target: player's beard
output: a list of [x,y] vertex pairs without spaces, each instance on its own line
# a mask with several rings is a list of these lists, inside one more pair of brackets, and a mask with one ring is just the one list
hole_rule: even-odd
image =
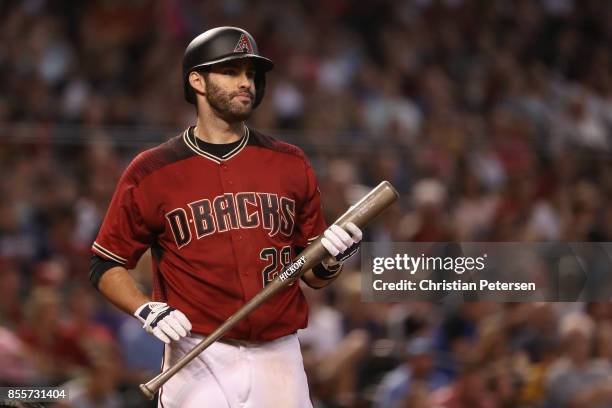
[[218,116],[231,123],[247,120],[252,115],[253,107],[254,95],[251,93],[251,103],[245,106],[243,103],[233,101],[234,97],[245,91],[227,92],[210,80],[210,78],[207,78],[206,83],[206,92],[205,96],[210,106],[211,106]]

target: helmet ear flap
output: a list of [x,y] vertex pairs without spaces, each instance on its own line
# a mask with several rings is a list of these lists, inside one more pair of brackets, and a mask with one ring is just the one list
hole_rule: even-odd
[[263,99],[265,93],[266,81],[266,77],[265,72],[257,71],[255,78],[255,84],[256,94],[255,101],[252,108],[256,108],[260,104]]

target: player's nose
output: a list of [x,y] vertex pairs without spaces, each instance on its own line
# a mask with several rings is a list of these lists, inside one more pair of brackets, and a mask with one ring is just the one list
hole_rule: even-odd
[[242,89],[249,89],[253,83],[253,78],[251,77],[247,71],[242,71],[239,76],[239,87]]

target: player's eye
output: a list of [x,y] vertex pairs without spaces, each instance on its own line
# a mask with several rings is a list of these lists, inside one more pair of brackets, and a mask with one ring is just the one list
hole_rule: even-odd
[[222,74],[231,76],[235,76],[237,74],[237,70],[233,68],[225,68],[222,70]]
[[255,76],[256,72],[253,70],[248,70],[246,74],[249,79],[253,79]]

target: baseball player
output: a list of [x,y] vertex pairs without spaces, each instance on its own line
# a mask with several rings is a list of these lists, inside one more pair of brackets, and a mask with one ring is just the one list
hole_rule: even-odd
[[[253,37],[241,28],[219,27],[200,34],[187,46],[183,61],[184,97],[197,108],[197,123],[159,146],[138,155],[126,169],[119,182],[98,235],[92,247],[91,280],[101,293],[119,308],[135,316],[147,331],[166,343],[161,369],[169,367],[261,290],[315,237],[325,234],[321,242],[330,254],[321,263],[303,275],[304,282],[312,288],[321,288],[331,283],[341,271],[343,261],[356,252],[363,235],[355,224],[326,227],[322,214],[319,189],[311,166],[301,150],[248,127],[244,123],[264,97],[266,72],[273,68],[272,61],[260,55]],[[307,325],[307,305],[299,285],[293,285],[260,307],[168,381],[160,390],[159,407],[312,407],[296,331]],[[153,264],[153,291],[151,299],[140,291],[128,272],[147,249],[151,249]]]

